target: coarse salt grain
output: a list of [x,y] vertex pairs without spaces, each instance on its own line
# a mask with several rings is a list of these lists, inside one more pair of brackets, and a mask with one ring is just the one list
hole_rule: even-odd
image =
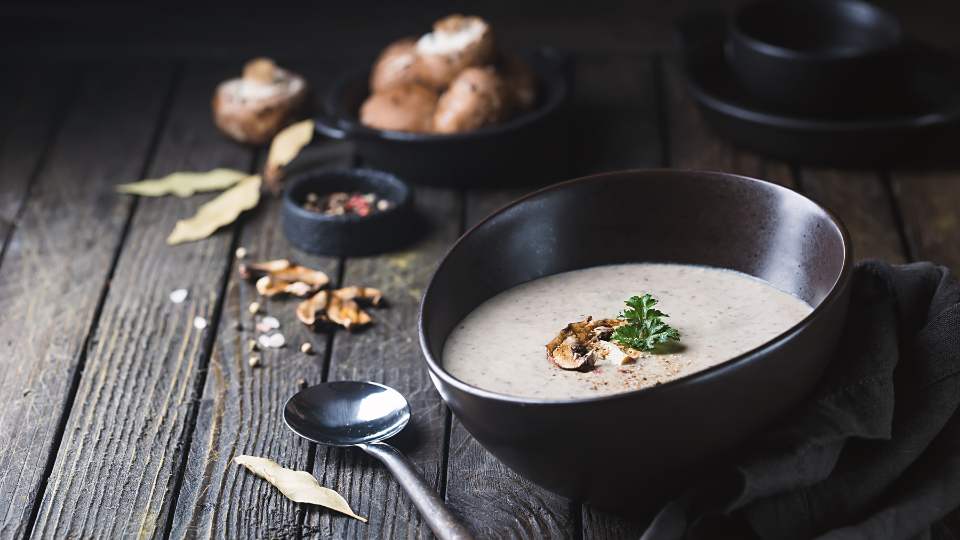
[[276,329],[280,327],[280,323],[278,319],[272,316],[266,316],[261,319],[261,323],[266,327],[270,329]]
[[259,336],[258,341],[259,345],[264,348],[282,348],[285,344],[285,337],[279,333],[272,334],[266,334]]
[[179,304],[185,301],[188,296],[188,289],[176,289],[169,294],[170,301],[176,304]]

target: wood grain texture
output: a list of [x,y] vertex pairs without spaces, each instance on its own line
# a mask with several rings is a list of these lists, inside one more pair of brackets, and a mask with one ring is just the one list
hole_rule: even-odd
[[[172,197],[140,199],[94,333],[87,361],[33,534],[38,537],[151,537],[163,535],[176,481],[186,452],[181,446],[189,429],[196,398],[197,387],[216,326],[216,307],[224,278],[233,232],[230,228],[206,240],[170,247],[164,241],[178,219],[192,215],[201,204],[216,195],[208,194],[187,199]],[[209,97],[213,86],[228,73],[209,65],[184,72],[148,174],[151,178],[179,170],[205,170],[216,167],[250,168],[251,152],[224,139],[209,122]],[[183,304],[171,303],[168,294],[178,288],[187,288],[191,294]],[[195,328],[195,316],[210,321],[207,329]],[[103,186],[108,194],[112,183],[137,177],[131,174]]]
[[[298,535],[304,514],[304,506],[291,503],[272,486],[230,462],[234,456],[243,454],[267,457],[289,468],[309,471],[311,446],[285,426],[282,417],[283,403],[304,384],[316,384],[323,379],[328,340],[328,333],[315,333],[303,326],[295,317],[296,298],[263,298],[258,296],[253,285],[241,279],[234,267],[231,271],[222,313],[179,498],[171,534],[175,538],[200,537],[243,538],[292,537]],[[294,249],[284,237],[281,226],[281,198],[267,197],[253,215],[244,223],[239,242],[248,252],[248,260],[289,258],[309,267],[324,271],[333,281],[338,278],[339,262],[337,258],[312,256]],[[255,328],[256,318],[247,310],[253,301],[261,303],[261,314],[275,316],[288,343],[285,348],[251,353],[247,344],[261,335]],[[307,151],[311,163],[346,166],[352,161],[352,149],[333,142],[327,152]],[[301,354],[299,346],[309,341],[315,350],[313,355]],[[248,365],[252,353],[262,358],[262,366],[256,368]]]
[[0,254],[23,208],[31,181],[36,173],[54,132],[59,125],[61,109],[73,94],[69,80],[78,74],[76,69],[64,68],[38,71],[21,64],[0,66],[0,80],[5,81],[0,87]]
[[789,168],[780,162],[763,158],[735,147],[717,135],[701,116],[694,100],[687,90],[683,72],[677,57],[667,54],[662,61],[662,83],[669,166],[676,168],[715,170],[763,179],[793,188],[795,183]]
[[[368,330],[351,333],[340,331],[334,339],[328,380],[369,380],[388,384],[404,394],[412,410],[412,421],[396,440],[397,445],[417,466],[428,483],[440,490],[442,486],[446,409],[429,379],[419,348],[416,324],[420,298],[437,262],[459,234],[461,209],[459,194],[448,190],[418,188],[415,192],[417,210],[427,221],[426,233],[419,241],[405,249],[380,256],[347,259],[342,284],[370,286],[383,290],[388,306],[372,311],[374,323]],[[319,447],[314,472],[322,484],[340,491],[356,512],[369,518],[368,524],[312,508],[308,510],[304,533],[322,537],[419,538],[432,536],[414,507],[387,471],[358,450]]]
[[48,158],[33,185],[31,197],[10,240],[0,280],[0,351],[0,391],[4,405],[0,418],[0,537],[22,537],[29,533],[29,518],[42,488],[48,458],[57,448],[61,416],[72,401],[71,389],[87,338],[129,213],[131,201],[113,194],[112,184],[141,174],[157,119],[170,83],[170,71],[127,66],[129,70],[123,78],[114,77],[110,68],[97,68],[75,83],[78,96],[50,150]]
[[801,185],[804,193],[837,215],[849,231],[853,244],[855,260],[878,259],[890,262],[902,262],[906,259],[891,199],[880,175],[875,172],[856,172],[825,169],[803,169],[800,173]]
[[575,163],[572,174],[579,176],[606,171],[645,167],[655,167],[661,164],[663,152],[660,139],[658,94],[653,57],[634,54],[598,54],[594,55],[577,55],[575,62],[575,90],[573,103]]
[[[455,508],[478,538],[577,538],[579,504],[546,490],[523,478],[500,462],[473,438],[456,417],[452,417],[447,465],[446,501]],[[493,211],[523,194],[525,189],[503,190],[477,190],[469,190],[466,197],[465,224],[468,229]]]
[[[660,61],[654,55],[602,55],[578,58],[577,68],[575,109],[577,131],[585,135],[578,143],[577,175],[585,175],[604,171],[665,166],[668,145],[664,139],[665,95],[658,77],[662,71]],[[581,533],[584,538],[624,539],[638,537],[644,525],[634,516],[615,515],[585,504],[581,508]]]
[[896,172],[892,174],[892,188],[899,206],[912,259],[921,260],[929,260],[946,265],[956,274],[960,271],[960,173],[943,171],[929,172]]

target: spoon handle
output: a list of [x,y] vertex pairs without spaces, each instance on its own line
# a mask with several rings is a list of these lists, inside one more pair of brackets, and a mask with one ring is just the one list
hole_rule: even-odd
[[389,444],[379,442],[357,445],[370,455],[381,461],[390,471],[411,499],[434,534],[441,540],[471,540],[472,536],[463,524],[457,519],[431,487],[423,480],[422,476],[413,464],[400,452]]

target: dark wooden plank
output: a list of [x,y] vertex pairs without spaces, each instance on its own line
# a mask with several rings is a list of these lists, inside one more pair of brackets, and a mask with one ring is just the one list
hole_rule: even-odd
[[683,71],[677,58],[673,56],[665,56],[662,63],[662,72],[669,163],[670,167],[724,171],[764,179],[789,187],[796,187],[788,167],[778,161],[766,159],[735,147],[720,137],[708,126],[698,110],[694,100],[687,90]]
[[[116,537],[129,536],[146,537],[163,536],[185,452],[181,447],[192,425],[195,402],[217,320],[217,309],[234,237],[232,228],[198,242],[169,247],[164,241],[178,219],[194,214],[198,206],[216,195],[206,194],[184,199],[169,197],[140,199],[110,285],[76,397],[34,531],[37,536]],[[251,168],[252,152],[224,139],[210,122],[209,97],[215,84],[236,69],[204,65],[185,70],[148,174],[155,177],[179,170],[206,170],[214,167]],[[191,294],[182,305],[171,302],[168,294],[177,288],[187,288]],[[209,328],[199,330],[193,323],[197,315],[209,321]],[[137,98],[132,92],[125,99]]]
[[[663,154],[659,136],[657,91],[653,60],[650,56],[618,54],[614,55],[578,55],[575,60],[574,130],[572,176],[611,170],[657,166]],[[482,537],[496,536],[538,538],[545,537],[574,537],[602,530],[605,537],[631,536],[637,529],[629,522],[586,506],[579,517],[578,504],[540,488],[511,471],[480,446],[454,417],[452,421],[448,474],[447,498],[466,518]],[[470,226],[492,211],[522,194],[524,189],[509,190],[471,190],[467,195],[466,225]],[[584,521],[584,531],[579,530],[580,519]]]
[[[600,57],[580,57],[577,64],[576,109],[577,131],[587,135],[580,141],[577,167],[580,174],[590,174],[599,171],[663,166],[669,150],[663,138],[665,94],[657,79],[663,69],[658,58],[648,55],[605,55]],[[584,503],[581,512],[582,538],[638,538],[643,526],[629,516],[615,515]]]
[[574,131],[574,155],[576,159],[572,173],[579,176],[605,171],[658,166],[662,164],[663,149],[661,144],[658,107],[659,95],[655,79],[655,64],[651,56],[619,54],[578,55],[575,60],[575,89],[573,111]]
[[71,389],[85,353],[85,341],[93,323],[132,202],[112,193],[115,182],[140,176],[171,79],[171,71],[130,65],[124,77],[115,77],[117,66],[98,68],[75,84],[79,94],[32,188],[32,195],[9,242],[0,280],[0,300],[6,308],[0,312],[0,392],[5,404],[0,415],[0,507],[3,513],[0,537],[22,537],[29,533],[30,517],[45,479],[48,461],[60,439],[61,416],[72,401]]
[[891,199],[880,175],[875,172],[858,172],[816,169],[803,169],[800,173],[800,183],[804,193],[836,214],[846,226],[852,238],[854,255],[857,260],[870,259],[879,259],[891,262],[901,262],[906,259]]
[[[420,353],[416,332],[416,322],[420,297],[436,264],[459,233],[461,209],[460,196],[452,190],[416,189],[416,206],[429,222],[427,235],[407,249],[375,257],[348,259],[345,264],[343,284],[378,287],[383,291],[389,306],[374,312],[375,324],[366,331],[354,333],[338,332],[334,340],[329,375],[329,380],[372,380],[390,385],[405,395],[411,406],[412,420],[397,443],[422,472],[427,482],[440,490],[442,485],[446,410],[429,379]],[[399,486],[384,468],[355,449],[318,448],[314,472],[321,483],[338,489],[358,513],[370,517],[368,525],[318,509],[308,509],[305,532],[326,537],[412,538],[430,536],[418,513]]]
[[[312,464],[309,445],[286,428],[282,419],[282,404],[304,384],[315,384],[323,379],[329,334],[309,332],[295,317],[296,298],[258,298],[255,288],[232,270],[214,348],[171,534],[175,538],[193,537],[256,538],[295,536],[302,522],[304,506],[292,503],[266,482],[252,476],[231,462],[233,456],[242,454],[264,456],[297,470],[309,470]],[[339,262],[336,258],[311,256],[290,246],[281,229],[281,198],[268,197],[253,216],[244,224],[239,243],[248,251],[248,260],[291,258],[302,264],[325,272],[334,280],[338,278]],[[261,304],[262,314],[276,316],[288,343],[286,348],[252,353],[262,357],[260,368],[250,367],[248,341],[256,338],[255,319],[247,309],[254,300]],[[326,148],[305,150],[303,157],[313,163],[348,166],[352,159],[352,149],[347,145],[330,142]],[[309,341],[315,350],[313,355],[301,354],[299,345]]]
[[30,183],[37,171],[54,131],[58,125],[64,104],[72,94],[68,76],[77,76],[77,69],[61,66],[54,66],[41,70],[32,69],[28,66],[18,64],[0,66],[0,80],[5,81],[0,87],[0,187],[0,249],[6,243],[25,202]]
[[[540,487],[516,474],[483,448],[469,433],[457,418],[452,417],[447,468],[446,500],[463,518],[479,538],[577,538],[579,505]],[[521,195],[525,190],[469,190],[466,199],[465,225],[469,228],[493,211]]]
[[911,254],[913,259],[930,260],[946,265],[955,273],[960,272],[960,216],[957,211],[960,207],[960,173],[953,171],[933,171],[929,172],[896,172],[892,174],[892,186],[901,214]]

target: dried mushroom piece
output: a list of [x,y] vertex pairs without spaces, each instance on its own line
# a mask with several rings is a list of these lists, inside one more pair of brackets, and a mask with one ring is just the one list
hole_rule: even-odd
[[372,306],[378,306],[382,299],[382,292],[377,289],[369,287],[349,286],[333,291],[333,294],[343,300],[351,300],[360,299],[368,301]]
[[361,303],[377,306],[382,302],[382,293],[377,289],[366,287],[351,286],[329,291],[321,291],[299,304],[297,308],[297,316],[300,321],[309,326],[314,326],[319,322],[323,322],[338,325],[349,330],[367,325],[373,322],[372,317],[361,308]]
[[317,320],[317,314],[325,310],[328,302],[329,295],[327,291],[320,291],[309,298],[299,303],[296,309],[297,318],[303,323],[308,326],[313,326]]
[[615,328],[624,323],[618,319],[607,319],[593,320],[591,316],[584,320],[568,324],[557,336],[546,345],[548,359],[562,369],[588,371],[601,361],[606,361],[615,365],[621,365],[633,361],[633,357],[614,344],[607,341]]
[[329,278],[324,272],[293,263],[286,259],[278,259],[239,265],[239,274],[245,279],[256,280],[256,289],[260,295],[270,297],[280,294],[289,294],[295,296],[304,297],[312,294],[329,283]]
[[287,259],[277,259],[251,263],[241,263],[239,266],[239,272],[242,278],[247,279],[252,279],[261,277],[268,274],[281,271],[288,268],[293,264]]

